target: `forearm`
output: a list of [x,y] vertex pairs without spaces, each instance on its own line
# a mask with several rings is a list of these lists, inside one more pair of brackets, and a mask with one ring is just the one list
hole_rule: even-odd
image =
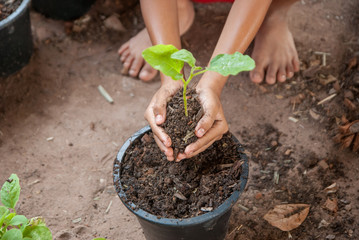
[[[270,0],[252,0],[248,1],[242,0],[236,0],[233,4],[225,24],[212,56],[211,59],[217,55],[226,53],[228,54],[232,54],[237,51],[242,53],[246,50],[256,34],[265,17],[271,2]],[[228,78],[212,72],[207,72],[201,79],[198,87],[200,88],[203,86],[210,87],[216,91],[220,95],[221,92]]]
[[[177,12],[177,0],[141,0],[141,9],[142,13],[146,26],[148,32],[153,45],[162,44],[171,44],[180,49],[181,45]],[[162,83],[170,81],[170,79],[162,75],[161,78]]]

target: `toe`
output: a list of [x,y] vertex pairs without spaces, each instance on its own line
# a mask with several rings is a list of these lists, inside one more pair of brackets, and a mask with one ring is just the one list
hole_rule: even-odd
[[130,69],[132,63],[134,59],[131,55],[129,56],[128,56],[126,60],[123,64],[123,67],[127,69]]
[[271,85],[274,84],[275,84],[278,70],[278,67],[274,65],[270,65],[267,70],[266,75],[266,82]]
[[129,72],[130,76],[135,77],[137,77],[140,70],[143,64],[143,58],[139,57],[137,57],[133,60],[130,71]]
[[125,62],[127,58],[130,54],[130,50],[128,49],[126,49],[126,50],[121,53],[123,54],[120,54],[121,58],[120,57],[121,62]]
[[277,78],[278,82],[285,82],[287,77],[286,76],[286,71],[284,66],[280,67],[277,73]]
[[153,69],[150,65],[146,63],[140,72],[139,77],[142,80],[146,82],[151,80],[156,76],[157,72],[157,70]]
[[286,69],[286,77],[289,79],[293,77],[294,75],[294,69],[292,63],[288,63],[290,64],[287,64]]
[[257,65],[254,70],[253,69],[250,73],[250,76],[251,80],[255,83],[261,83],[263,81],[264,75],[264,66],[261,64],[257,64]]
[[121,55],[122,55],[123,52],[129,48],[129,41],[127,42],[120,47],[118,51],[118,54]]
[[298,72],[300,69],[300,65],[298,57],[294,57],[292,61],[294,72]]

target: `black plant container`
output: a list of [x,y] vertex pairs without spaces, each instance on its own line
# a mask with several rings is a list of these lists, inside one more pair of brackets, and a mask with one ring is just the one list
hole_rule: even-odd
[[80,17],[86,13],[90,9],[91,5],[96,1],[94,0],[32,0],[32,5],[35,10],[50,18],[68,21],[76,19]]
[[[248,159],[246,155],[242,153],[240,154],[240,158],[244,160],[244,164],[242,166],[242,171],[240,179],[240,191],[236,191],[222,204],[217,208],[211,212],[195,217],[183,219],[179,219],[159,218],[141,209],[133,210],[137,208],[133,204],[130,206],[125,202],[126,196],[122,188],[120,181],[120,163],[124,156],[127,149],[134,140],[141,137],[148,132],[152,130],[147,126],[137,132],[126,141],[119,151],[114,164],[114,171],[113,173],[114,181],[117,193],[123,203],[138,219],[142,227],[144,233],[147,240],[198,240],[202,239],[209,240],[224,240],[226,233],[229,219],[233,205],[235,204],[246,185],[249,171],[248,164]],[[238,143],[238,147],[243,153],[243,150],[238,140],[234,136],[233,139]]]
[[19,7],[10,15],[7,18],[0,21],[0,76],[3,77],[7,76],[19,70],[28,63],[31,57],[33,50],[33,44],[32,39],[30,19],[29,12],[29,4],[30,0],[23,0]]

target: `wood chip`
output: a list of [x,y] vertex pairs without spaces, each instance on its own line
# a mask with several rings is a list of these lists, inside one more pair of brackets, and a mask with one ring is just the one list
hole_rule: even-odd
[[211,212],[213,209],[213,207],[202,207],[200,210],[204,212]]
[[310,109],[309,112],[310,116],[315,120],[319,120],[320,119],[320,115],[315,112],[314,110]]
[[174,198],[175,197],[182,200],[187,200],[187,199],[181,192],[177,192],[174,194]]
[[327,194],[336,193],[338,189],[338,187],[336,183],[334,183],[332,184],[324,189],[324,190]]
[[318,164],[318,166],[319,166],[323,169],[325,170],[329,168],[329,166],[326,162],[325,160],[321,160]]
[[336,198],[335,197],[332,201],[330,198],[328,198],[325,203],[323,207],[328,210],[334,213],[336,213],[338,210],[338,202]]
[[293,117],[289,117],[288,119],[293,122],[296,123],[299,121],[299,120]]

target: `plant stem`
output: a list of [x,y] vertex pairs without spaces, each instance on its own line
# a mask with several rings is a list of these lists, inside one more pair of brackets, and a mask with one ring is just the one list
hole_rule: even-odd
[[189,84],[193,77],[203,73],[207,71],[207,69],[205,69],[199,72],[195,73],[194,74],[195,67],[192,67],[190,74],[190,75],[186,81],[183,77],[182,79],[183,85],[184,83],[183,90],[183,97],[185,112],[185,116],[188,117],[187,102],[186,91],[188,83]]

